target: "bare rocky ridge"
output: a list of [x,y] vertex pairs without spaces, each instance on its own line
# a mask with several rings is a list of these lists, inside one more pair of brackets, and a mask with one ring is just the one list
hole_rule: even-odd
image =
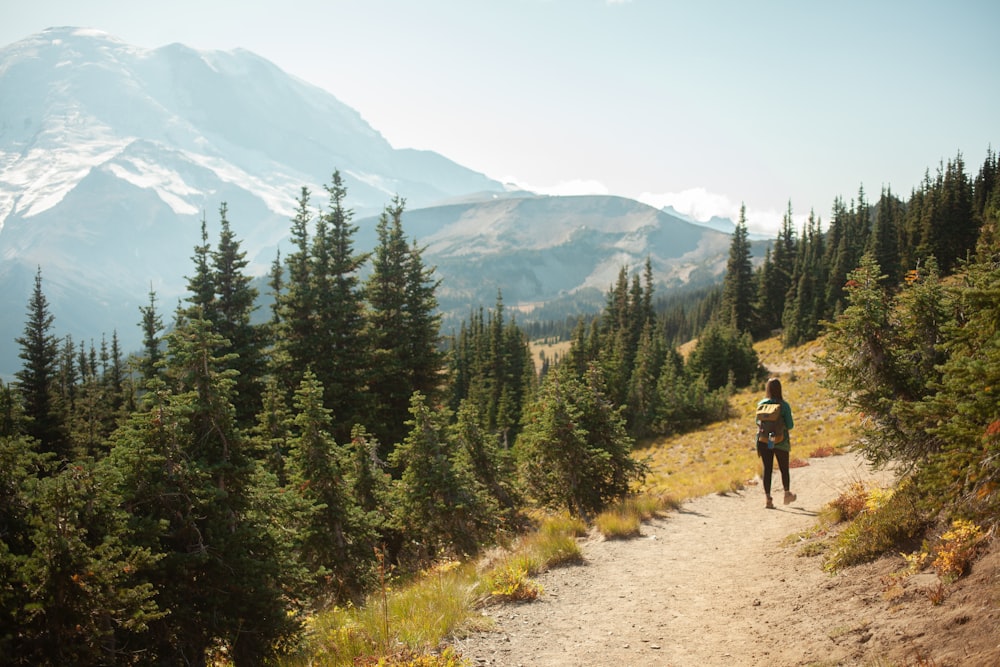
[[822,571],[820,556],[802,556],[793,536],[814,527],[818,510],[853,482],[876,477],[855,454],[810,460],[808,467],[792,469],[792,483],[799,500],[767,511],[759,485],[737,494],[707,496],[686,503],[680,511],[644,525],[642,537],[626,541],[608,541],[592,536],[582,545],[586,564],[552,570],[537,578],[545,592],[536,602],[501,605],[484,611],[495,622],[495,631],[478,633],[454,642],[457,649],[475,665],[542,667],[606,665],[624,666],[803,665],[1000,665],[1000,557],[994,552],[977,562],[972,573],[953,586],[942,603],[933,606],[928,593],[939,585],[935,574],[921,574],[888,584],[887,575],[903,568],[901,558],[892,557],[833,576]]

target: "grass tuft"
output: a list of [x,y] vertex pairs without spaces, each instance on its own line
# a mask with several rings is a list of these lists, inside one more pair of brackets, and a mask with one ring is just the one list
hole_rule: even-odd
[[612,511],[606,511],[597,516],[595,520],[595,527],[608,539],[625,539],[640,536],[641,519],[635,514]]

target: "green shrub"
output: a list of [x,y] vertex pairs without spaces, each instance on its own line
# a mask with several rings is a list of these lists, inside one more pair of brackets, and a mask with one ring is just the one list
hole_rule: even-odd
[[835,571],[850,566],[872,561],[891,550],[902,541],[913,537],[926,527],[927,521],[917,502],[917,494],[912,484],[904,480],[893,493],[878,491],[866,497],[866,505],[836,539],[824,565],[824,570]]

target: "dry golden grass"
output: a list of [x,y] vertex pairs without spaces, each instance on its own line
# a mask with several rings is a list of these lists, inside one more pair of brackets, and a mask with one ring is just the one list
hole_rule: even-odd
[[530,349],[536,372],[541,371],[543,358],[547,358],[550,363],[554,363],[565,356],[571,345],[571,341],[562,341],[554,343],[548,343],[541,341],[534,341],[530,343]]
[[[650,472],[640,492],[686,499],[713,493],[725,494],[741,489],[759,474],[759,464],[754,445],[754,414],[756,404],[763,394],[763,386],[739,392],[730,398],[731,419],[710,425],[697,432],[655,439],[641,445],[635,454],[650,464]],[[822,351],[821,343],[813,342],[793,349],[782,349],[779,338],[771,338],[754,345],[761,361],[771,374],[781,379],[785,399],[792,405],[795,425],[791,438],[793,459],[800,463],[811,456],[827,456],[845,449],[850,441],[854,418],[840,409],[836,402],[819,384],[823,371],[813,358]]]

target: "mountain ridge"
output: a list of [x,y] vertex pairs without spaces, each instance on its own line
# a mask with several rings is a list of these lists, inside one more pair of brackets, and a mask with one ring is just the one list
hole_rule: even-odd
[[[153,291],[164,313],[183,297],[203,218],[214,231],[220,204],[227,203],[229,219],[256,276],[264,275],[286,238],[300,188],[309,187],[313,210],[327,203],[323,185],[335,169],[341,173],[348,192],[346,203],[359,221],[358,250],[374,248],[374,218],[397,194],[408,202],[403,225],[408,236],[428,246],[427,257],[442,279],[441,303],[468,313],[469,302],[492,304],[499,288],[514,301],[538,302],[608,287],[623,264],[635,268],[651,253],[665,285],[688,282],[671,262],[660,262],[657,237],[688,223],[631,200],[562,198],[517,191],[431,151],[392,147],[361,115],[325,91],[289,74],[248,50],[203,51],[176,43],[153,49],[137,48],[100,30],[66,27],[47,30],[0,49],[0,136],[0,307],[9,315],[0,325],[0,376],[17,368],[15,340],[21,333],[34,276],[40,268],[57,334],[87,340],[117,332],[125,350],[139,349],[139,308]],[[717,274],[719,242],[706,242],[706,274]],[[460,219],[444,230],[450,206],[464,206]],[[562,235],[537,248],[531,237],[555,233]],[[487,239],[497,253],[479,256]],[[505,221],[496,202],[506,202],[509,218]],[[692,255],[688,274],[701,276]],[[484,260],[493,270],[483,274]]]

